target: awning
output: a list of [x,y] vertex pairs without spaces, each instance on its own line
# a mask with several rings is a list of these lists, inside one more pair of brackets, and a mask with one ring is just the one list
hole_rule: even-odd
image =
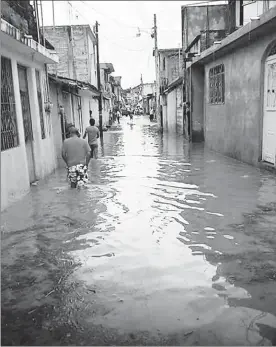
[[92,92],[93,94],[93,96],[99,97],[100,95],[100,93],[97,88],[89,83],[76,80],[60,76],[56,76],[52,74],[49,74],[49,79],[61,84],[64,84],[70,86],[75,87],[81,90],[87,90]]

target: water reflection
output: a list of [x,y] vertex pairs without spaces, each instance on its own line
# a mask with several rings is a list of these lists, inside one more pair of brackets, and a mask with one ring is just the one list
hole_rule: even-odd
[[[147,120],[137,117],[132,126],[125,121],[117,130],[105,133],[101,149],[101,158],[90,162],[90,186],[78,192],[67,189],[65,172],[61,170],[45,182],[33,188],[29,195],[2,215],[3,292],[2,301],[8,318],[10,306],[16,314],[35,309],[43,304],[56,306],[55,318],[64,325],[78,315],[77,330],[114,329],[118,334],[142,331],[157,335],[168,336],[180,334],[178,344],[245,344],[272,343],[276,326],[275,293],[275,239],[272,226],[276,224],[276,192],[275,177],[208,151],[197,145],[191,149],[180,136],[158,135],[156,126]],[[43,318],[52,327],[56,322],[51,315]],[[187,331],[193,331],[186,342],[184,336]],[[12,324],[4,315],[5,324]],[[6,340],[10,341],[9,334],[4,332]],[[21,295],[16,291],[18,281]],[[14,276],[19,268],[20,276]],[[35,300],[29,295],[35,292]]]

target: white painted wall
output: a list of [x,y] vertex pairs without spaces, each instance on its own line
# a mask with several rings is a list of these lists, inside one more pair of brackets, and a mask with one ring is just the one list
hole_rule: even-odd
[[176,131],[176,89],[175,89],[168,93],[167,102],[167,124],[168,132],[175,133]]
[[268,0],[270,1],[264,0],[259,0],[253,1],[249,0],[244,2],[243,8],[244,12],[244,25],[248,24],[251,21],[250,18],[259,16],[276,5],[276,4],[275,0]]
[[[41,72],[42,77],[44,73],[44,65],[34,60],[31,48],[29,54],[24,55],[14,47],[12,37],[8,46],[2,43],[1,48],[1,56],[11,59],[12,65],[14,90],[16,106],[16,112],[19,136],[19,146],[5,151],[1,151],[1,210],[7,208],[10,204],[19,199],[28,192],[30,187],[26,153],[24,132],[22,114],[17,67],[17,63],[27,67],[29,95],[33,130],[34,140],[34,157],[36,178],[39,179],[43,178],[54,170],[56,166],[55,154],[53,141],[51,117],[46,117],[44,113],[46,135],[46,139],[41,139],[41,132],[35,73],[35,68]],[[42,98],[44,101],[44,90],[42,87]]]
[[[66,166],[62,158],[61,153],[63,141],[62,138],[61,117],[59,114],[59,103],[62,103],[63,99],[61,91],[61,89],[54,84],[50,82],[50,97],[53,104],[53,107],[51,115],[52,120],[53,136],[54,141],[55,153],[58,168],[59,167],[64,167]],[[58,91],[58,96],[57,94],[57,89]],[[59,96],[59,101],[58,103],[58,98]]]
[[92,118],[94,118],[96,122],[96,125],[99,125],[99,121],[98,100],[92,97],[92,95],[91,91],[81,90],[79,90],[79,95],[81,96],[82,102],[82,114],[84,131],[87,126],[89,126],[90,112],[89,112],[91,109],[92,113]]

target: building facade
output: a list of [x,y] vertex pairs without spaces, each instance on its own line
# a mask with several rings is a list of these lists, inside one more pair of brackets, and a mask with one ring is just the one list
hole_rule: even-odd
[[36,20],[33,14],[33,10],[28,1],[3,2],[2,7],[1,30],[0,34],[1,44],[1,211],[28,192],[32,183],[47,176],[56,168],[55,150],[53,145],[52,112],[49,94],[49,87],[46,69],[47,64],[53,64],[58,63],[58,58],[54,51],[50,51],[43,44],[43,40],[36,41],[40,36],[38,32],[34,33]]
[[87,84],[87,88],[78,88],[77,90],[79,98],[77,98],[78,104],[75,108],[73,105],[74,119],[78,119],[79,115],[79,108],[81,108],[82,116],[82,124],[75,124],[81,131],[89,124],[89,120],[91,116],[96,120],[96,125],[99,125],[98,97],[97,70],[96,38],[89,25],[74,25],[72,26],[68,26],[44,27],[45,36],[50,43],[54,46],[59,58],[59,64],[49,68],[49,73],[63,79],[71,80],[71,83],[79,84],[83,83]]
[[123,104],[122,105],[123,100],[122,95],[122,90],[121,81],[122,77],[120,76],[110,76],[111,87],[112,89],[112,94],[114,95],[114,99],[113,103],[114,105],[113,110],[114,112],[118,110],[119,109],[121,109]]
[[182,42],[184,67],[184,73],[183,104],[184,136],[195,142],[199,142],[204,140],[203,121],[203,113],[196,102],[192,98],[192,93],[197,93],[197,80],[192,78],[191,61],[192,63],[194,57],[200,56],[200,54],[212,46],[215,45],[225,38],[230,32],[230,27],[229,6],[226,4],[218,4],[211,2],[207,4],[199,4],[182,6]]
[[[68,135],[68,128],[72,125],[76,126],[79,130],[80,134],[84,134],[85,129],[89,124],[86,116],[86,123],[84,120],[84,115],[89,115],[93,118],[93,104],[97,113],[98,99],[100,95],[96,88],[89,84],[84,82],[80,82],[67,78],[57,77],[54,75],[49,75],[49,86],[51,99],[53,104],[52,115],[53,129],[56,159],[59,167],[63,167],[65,165],[63,159],[62,161],[61,152],[62,144],[64,140]],[[92,105],[91,100],[89,105],[86,103],[82,103],[85,98],[90,99],[91,93],[95,94],[95,101]]]
[[108,63],[101,63],[100,65],[101,81],[102,101],[103,111],[102,109],[103,120],[103,124],[105,127],[109,126],[112,119],[111,115],[112,115],[114,107],[114,95],[112,92],[112,86],[110,76],[111,73],[115,72],[113,65],[114,64]]
[[183,61],[182,60],[182,50],[179,48],[174,48],[172,49],[161,49],[158,51],[159,55],[160,79],[161,112],[162,126],[164,131],[183,134],[183,114],[182,105],[183,99],[182,86],[183,82],[182,75],[183,75],[182,70]]
[[[200,121],[204,132],[205,142],[209,148],[252,165],[264,165],[268,167],[275,167],[276,159],[276,108],[275,95],[276,75],[276,34],[275,30],[276,20],[276,2],[273,7],[269,8],[262,14],[252,13],[251,21],[238,29],[219,43],[202,52],[193,62],[191,67],[193,92],[192,97],[193,104],[192,113],[192,119],[198,118],[198,114],[204,114]],[[240,19],[235,16],[232,22],[236,28],[240,25]],[[258,6],[263,6],[265,2],[259,1]]]

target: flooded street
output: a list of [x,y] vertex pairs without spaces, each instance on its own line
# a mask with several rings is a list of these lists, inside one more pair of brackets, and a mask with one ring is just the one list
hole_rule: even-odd
[[157,134],[157,126],[146,118],[136,117],[132,126],[123,118],[121,124],[105,134],[99,160],[90,162],[90,182],[87,189],[76,191],[68,188],[65,169],[60,169],[46,180],[31,188],[31,193],[2,213],[2,345],[276,345],[276,180],[274,175],[206,150],[200,145],[186,145],[181,137]]

